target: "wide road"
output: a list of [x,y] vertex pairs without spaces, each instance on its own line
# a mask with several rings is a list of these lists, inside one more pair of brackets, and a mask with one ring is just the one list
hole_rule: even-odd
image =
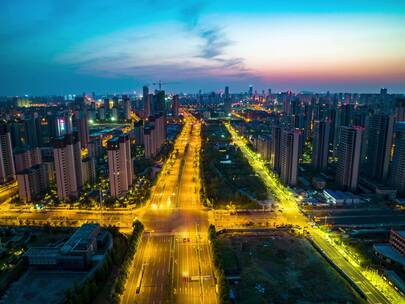
[[125,304],[134,303],[149,303],[153,304],[164,303],[217,303],[210,251],[207,238],[208,220],[207,214],[200,202],[199,156],[201,144],[201,123],[186,112],[185,125],[175,144],[173,156],[164,165],[156,184],[152,190],[151,199],[145,208],[139,212],[138,216],[145,225],[145,233],[134,259],[130,272],[125,291],[121,302]]
[[275,193],[275,197],[278,198],[282,212],[277,214],[282,222],[294,225],[298,225],[302,229],[306,229],[312,239],[321,249],[335,265],[345,273],[365,294],[369,303],[381,304],[386,303],[400,303],[404,300],[393,289],[386,291],[386,295],[391,298],[388,299],[363,275],[359,266],[351,263],[345,258],[339,250],[328,238],[327,234],[323,232],[319,229],[310,225],[309,221],[300,211],[298,207],[297,202],[291,191],[284,187],[276,176],[268,169],[263,161],[248,147],[245,139],[237,133],[237,131],[228,123],[225,124],[233,139],[234,144],[239,147],[251,165],[270,189]]

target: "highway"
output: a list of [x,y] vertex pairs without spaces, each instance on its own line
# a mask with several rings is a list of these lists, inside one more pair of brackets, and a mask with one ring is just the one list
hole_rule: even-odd
[[194,118],[186,113],[185,124],[181,133],[176,140],[173,155],[164,165],[156,184],[152,190],[151,198],[147,205],[137,215],[145,225],[145,233],[133,261],[126,287],[121,303],[149,303],[153,304],[166,303],[217,303],[211,258],[207,236],[208,220],[207,214],[200,202],[199,155],[201,144],[201,124]]
[[381,283],[380,281],[372,282],[366,277],[363,269],[344,254],[343,250],[331,241],[326,233],[317,228],[312,226],[307,218],[299,210],[296,199],[291,191],[283,185],[275,175],[268,169],[263,161],[248,147],[245,139],[239,135],[235,129],[228,123],[225,124],[233,139],[233,143],[238,146],[256,172],[273,192],[279,201],[282,212],[277,213],[278,220],[282,222],[294,225],[298,225],[302,230],[306,230],[314,242],[332,262],[352,280],[365,294],[369,303],[379,304],[392,303],[402,303],[404,302],[400,295],[392,288],[391,289],[387,283],[384,287],[384,295],[376,286]]

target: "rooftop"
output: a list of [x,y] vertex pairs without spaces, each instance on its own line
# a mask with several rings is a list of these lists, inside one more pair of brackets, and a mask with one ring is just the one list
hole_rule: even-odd
[[67,253],[71,251],[72,250],[83,248],[83,244],[84,245],[88,244],[91,239],[96,236],[96,235],[99,231],[100,227],[96,224],[84,224],[77,230],[75,232],[64,245],[61,250],[62,253]]
[[51,256],[55,257],[59,254],[60,248],[54,247],[30,247],[25,254],[27,256],[44,256],[48,257]]
[[403,238],[405,238],[405,230],[395,230],[395,234],[396,233],[402,237]]
[[405,257],[403,256],[390,245],[388,244],[375,244],[373,247],[376,252],[393,261],[401,265],[401,266],[405,266]]

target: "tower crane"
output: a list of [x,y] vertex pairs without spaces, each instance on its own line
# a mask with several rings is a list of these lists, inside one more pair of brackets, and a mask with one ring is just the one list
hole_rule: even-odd
[[160,91],[162,87],[162,85],[175,84],[180,84],[180,82],[163,82],[160,80],[157,82],[155,82],[151,84],[155,86],[158,85],[159,89]]

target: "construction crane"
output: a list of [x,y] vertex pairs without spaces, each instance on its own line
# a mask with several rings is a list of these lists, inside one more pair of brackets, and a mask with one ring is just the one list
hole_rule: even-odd
[[162,86],[162,85],[175,84],[180,84],[180,82],[163,82],[160,80],[157,82],[151,84],[155,86],[158,85],[159,89],[160,91]]

